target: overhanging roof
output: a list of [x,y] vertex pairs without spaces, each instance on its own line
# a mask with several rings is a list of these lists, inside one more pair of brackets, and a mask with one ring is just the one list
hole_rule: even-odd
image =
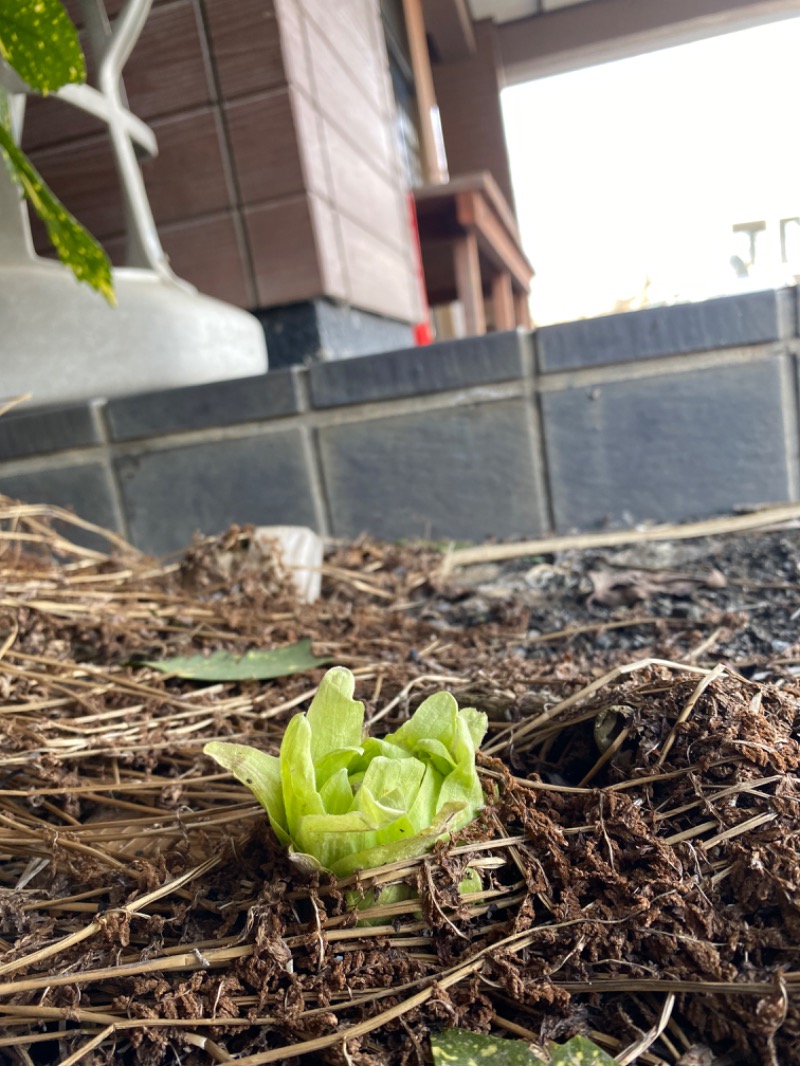
[[589,2],[592,0],[468,0],[472,16],[475,20],[487,18],[491,18],[498,22],[510,21],[545,12]]
[[473,19],[491,18],[498,23],[498,39],[507,84],[512,84],[648,52],[800,15],[800,0],[467,0]]

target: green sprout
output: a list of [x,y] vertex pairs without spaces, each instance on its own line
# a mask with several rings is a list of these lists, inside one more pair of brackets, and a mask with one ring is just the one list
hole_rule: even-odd
[[266,811],[277,838],[298,864],[310,869],[326,869],[338,877],[423,855],[440,839],[468,825],[483,805],[483,792],[474,759],[487,727],[487,716],[471,708],[459,709],[455,699],[448,691],[429,696],[397,731],[382,738],[363,738],[364,706],[353,698],[355,679],[348,669],[337,666],[327,672],[307,713],[294,716],[286,729],[278,758],[244,745],[214,741],[203,750],[248,787]]

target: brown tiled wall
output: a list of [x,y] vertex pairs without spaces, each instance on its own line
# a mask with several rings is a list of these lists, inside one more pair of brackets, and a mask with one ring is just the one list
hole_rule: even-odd
[[[161,154],[144,165],[145,180],[162,241],[177,273],[210,294],[247,307],[271,307],[324,295],[359,308],[411,322],[419,317],[413,263],[395,133],[394,110],[377,0],[157,0],[124,76],[131,109],[153,127]],[[124,258],[123,215],[112,157],[101,124],[59,102],[30,100],[24,142],[44,176],[69,207],[104,243],[117,263]],[[47,247],[43,232],[35,226],[36,246]],[[77,16],[77,4],[70,0],[67,7]]]
[[482,171],[490,171],[513,209],[514,200],[500,99],[502,64],[498,49],[496,25],[488,19],[475,24],[476,53],[467,60],[433,65],[436,96],[440,112],[449,170],[451,177]]

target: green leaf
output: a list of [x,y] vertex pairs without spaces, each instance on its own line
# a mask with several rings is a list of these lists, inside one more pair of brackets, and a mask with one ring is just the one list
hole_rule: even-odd
[[3,123],[0,127],[0,148],[11,171],[36,213],[46,226],[49,238],[62,262],[73,272],[78,281],[84,281],[103,295],[112,307],[116,302],[114,293],[110,263],[106,254],[101,247],[81,224],[70,214],[48,187],[23,152],[16,145],[7,126]]
[[317,657],[310,652],[311,640],[306,638],[293,645],[267,650],[254,650],[238,656],[226,651],[217,651],[208,656],[200,655],[177,657],[159,661],[146,660],[143,665],[187,679],[207,682],[265,680],[287,676],[324,665],[331,661],[329,657]]
[[486,733],[488,726],[488,717],[484,712],[480,712],[471,707],[460,709],[460,715],[467,725],[472,739],[474,749],[477,750],[480,746]]
[[280,764],[281,782],[286,814],[288,831],[294,842],[304,849],[298,835],[299,822],[306,815],[322,815],[326,813],[320,796],[316,788],[315,770],[311,756],[311,730],[306,716],[301,714],[291,719],[285,731],[280,750]]
[[[12,131],[12,124],[9,93],[5,87],[0,84],[0,126],[4,127],[10,134]],[[16,181],[16,173],[12,168],[7,158],[5,162],[13,179]]]
[[458,704],[450,692],[440,692],[427,697],[416,710],[409,720],[402,725],[394,734],[390,734],[386,739],[412,752],[421,740],[439,740],[446,748],[450,746],[458,714]]
[[[496,1062],[498,1066],[544,1066],[542,1060],[533,1054],[524,1041],[497,1037],[455,1028],[430,1036],[434,1066],[479,1066],[490,1061]],[[551,1066],[616,1066],[616,1061],[585,1036],[576,1036],[563,1045],[550,1045]]]
[[428,764],[422,781],[415,797],[408,809],[408,817],[417,832],[424,830],[434,818],[443,777],[432,765]]
[[459,883],[459,893],[462,895],[468,895],[480,892],[484,888],[479,873],[475,869],[468,867],[464,872],[465,875]]
[[353,674],[344,667],[334,667],[326,673],[307,713],[312,735],[312,757],[315,764],[330,753],[342,749],[360,748],[362,740],[364,713],[364,704],[353,699],[355,680]]
[[315,764],[316,782],[317,789],[321,791],[330,778],[342,769],[349,771],[353,764],[361,755],[361,748],[356,747],[338,749],[330,752]]
[[472,734],[467,721],[462,715],[457,720],[450,752],[455,758],[456,764],[455,769],[444,778],[437,802],[440,806],[455,803],[461,804],[463,808],[462,814],[456,818],[452,826],[454,832],[468,824],[472,820],[483,805],[483,792],[480,780],[475,770],[475,751]]
[[394,805],[393,800],[398,800],[402,804],[402,797],[387,797],[388,802],[383,802],[374,795],[366,783],[362,783],[356,795],[356,808],[369,830],[376,833],[374,843],[378,844],[377,833],[386,829],[404,815],[403,807]]
[[478,1066],[485,1063],[493,1063],[497,1066],[544,1066],[542,1060],[533,1055],[524,1041],[500,1038],[493,1035],[481,1034],[459,1029],[450,1029],[430,1036],[434,1066]]
[[355,850],[360,851],[364,845],[374,834],[358,810],[338,815],[329,813],[320,815],[310,814],[303,817],[296,824],[293,836],[297,852],[316,861],[321,867],[332,870],[336,864]]
[[76,29],[59,0],[0,0],[0,55],[31,88],[43,94],[55,91],[65,84],[84,82],[86,77],[85,64]]
[[361,870],[376,869],[390,863],[419,857],[429,850],[462,812],[462,807],[457,804],[452,804],[440,809],[430,827],[405,839],[400,839],[391,843],[368,846],[363,850],[346,854],[338,861],[332,864],[329,868],[337,877],[343,878]]
[[415,745],[415,756],[420,757],[427,757],[427,761],[442,775],[447,775],[454,769],[455,764],[444,744],[435,739],[422,739]]
[[564,1045],[551,1047],[552,1060],[552,1066],[617,1066],[617,1061],[600,1048],[591,1040],[583,1036],[574,1036]]
[[287,847],[291,842],[288,832],[286,816],[281,787],[279,759],[249,746],[222,742],[210,742],[204,746],[203,752],[212,757],[225,769],[229,770],[243,784],[250,788],[257,800],[267,812],[272,827],[282,846]]
[[[422,782],[426,768],[424,763],[414,758],[399,760],[378,756],[372,760],[365,773],[362,786],[358,793],[359,797],[366,790],[382,807],[390,807],[388,797],[395,793],[400,799],[402,814],[413,803]],[[432,805],[429,811],[428,825],[432,821],[435,811]],[[363,809],[360,803],[358,808]]]
[[[245,747],[212,743],[205,750],[250,786],[287,837],[291,859],[307,870],[324,868],[339,877],[424,855],[437,842],[468,823],[483,804],[482,786],[475,767],[475,746],[486,730],[486,716],[475,711],[459,712],[455,699],[448,692],[429,697],[395,736],[362,740],[363,705],[353,699],[355,680],[350,671],[340,667],[326,673],[307,715],[295,715],[285,731],[278,761]],[[174,668],[175,660],[160,665],[165,669]],[[271,759],[264,767],[258,759]]]
[[367,737],[362,744],[362,756],[353,763],[352,771],[365,770],[374,757],[379,756],[396,759],[406,759],[414,757],[411,753],[397,745],[390,742],[383,738]]
[[337,771],[329,776],[323,785],[319,786],[319,776],[317,781],[324,807],[328,815],[343,815],[350,812],[353,801],[353,794],[346,766]]

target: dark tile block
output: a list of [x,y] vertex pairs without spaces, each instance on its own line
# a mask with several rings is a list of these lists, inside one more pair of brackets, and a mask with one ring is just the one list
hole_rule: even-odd
[[311,300],[279,307],[264,309],[258,309],[254,313],[261,323],[265,333],[270,366],[284,368],[303,364],[307,361],[321,358],[321,341],[316,303]]
[[543,512],[536,488],[527,413],[523,401],[503,401],[329,427],[320,430],[320,452],[335,535],[352,537],[364,531],[390,539],[413,537],[479,540],[488,536],[538,535],[544,529]]
[[91,407],[86,403],[72,406],[32,410],[18,409],[11,411],[0,418],[0,460],[8,460],[100,444],[101,439]]
[[328,360],[340,360],[398,349],[409,349],[413,343],[413,330],[408,323],[351,307],[336,304],[320,299],[316,304],[321,346],[321,358]]
[[298,400],[293,372],[285,369],[260,376],[131,396],[109,401],[105,409],[111,438],[120,441],[159,435],[165,433],[204,429],[291,415],[299,410]]
[[541,398],[553,507],[558,530],[590,529],[608,521],[681,521],[730,511],[738,505],[785,501],[790,497],[782,408],[782,360],[774,359],[750,364],[721,367],[546,393]]
[[211,535],[222,531],[232,523],[316,525],[313,499],[300,430],[296,429],[233,440],[212,441],[202,444],[119,457],[115,464],[133,543],[145,551],[159,556],[186,547],[196,531]]
[[536,335],[539,367],[543,372],[575,369],[667,355],[732,347],[775,341],[781,337],[782,310],[782,292],[771,290],[667,307],[654,308],[540,328]]
[[[29,503],[45,503],[70,510],[83,519],[109,530],[120,532],[117,511],[114,504],[113,481],[109,470],[102,462],[91,462],[85,464],[39,470],[7,475],[0,470],[0,494]],[[101,550],[108,550],[109,546],[105,539],[66,522],[58,522],[56,526],[57,531],[68,539],[82,545]]]
[[271,367],[284,367],[328,359],[335,360],[370,354],[401,346],[410,346],[412,342],[412,330],[408,324],[346,306],[336,305],[326,300],[310,300],[254,312],[264,326]]
[[310,373],[312,402],[317,408],[398,398],[517,379],[523,375],[523,355],[531,336],[518,330],[378,354],[346,361],[321,363],[312,367]]

